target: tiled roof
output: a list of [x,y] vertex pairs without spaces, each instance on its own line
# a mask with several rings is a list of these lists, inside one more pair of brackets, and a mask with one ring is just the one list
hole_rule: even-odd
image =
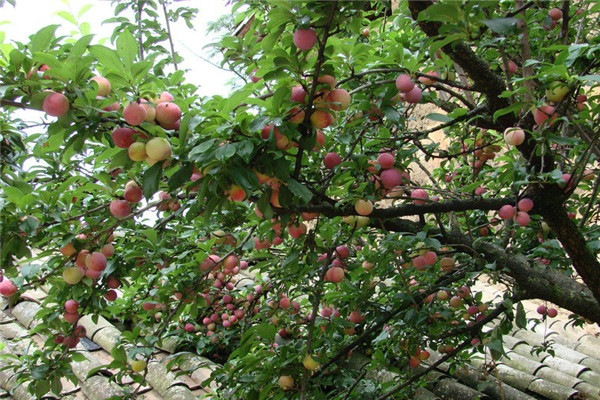
[[[129,377],[122,380],[120,385],[110,378],[115,372],[100,367],[110,364],[113,360],[110,352],[120,340],[121,331],[101,316],[95,324],[90,316],[84,316],[77,323],[86,327],[86,337],[82,339],[75,349],[86,357],[86,361],[72,362],[73,370],[79,381],[76,386],[66,379],[62,379],[63,387],[62,392],[49,395],[43,398],[94,400],[102,400],[114,396],[122,396],[137,389],[139,385]],[[138,389],[136,398],[146,400],[191,400],[208,396],[215,388],[201,385],[210,375],[214,366],[212,362],[202,357],[189,354],[181,367],[190,373],[183,373],[178,369],[167,371],[165,358],[171,354],[163,349],[157,349],[147,367],[145,386]],[[29,330],[39,323],[34,317],[41,306],[35,301],[43,298],[46,294],[39,290],[34,293],[25,294],[34,301],[22,301],[10,309],[4,299],[0,304],[0,343],[5,345],[0,353],[20,355],[42,344],[47,339],[36,334],[29,340]],[[0,400],[5,399],[27,400],[35,398],[26,392],[27,384],[17,386],[13,369],[0,369]],[[9,364],[11,358],[2,358],[0,362],[0,368]],[[100,370],[88,377],[89,371],[99,367]]]
[[[564,327],[565,320],[557,320],[535,326],[531,325],[526,329],[514,329],[510,334],[503,336],[504,347],[506,355],[499,359],[492,361],[490,354],[476,353],[470,361],[470,365],[450,370],[450,364],[440,364],[440,372],[428,375],[429,383],[426,389],[419,390],[415,395],[415,400],[434,399],[452,399],[485,398],[503,400],[522,400],[545,399],[551,400],[584,399],[600,399],[600,339],[579,327]],[[430,363],[440,359],[440,354],[433,351]],[[537,315],[531,312],[527,315],[533,320]]]
[[[475,354],[469,365],[452,369],[445,363],[427,375],[427,386],[416,390],[413,400],[449,399],[460,400],[464,399],[533,400],[600,399],[600,339],[598,330],[566,327],[564,320],[548,320],[546,324],[531,326],[527,329],[515,329],[503,338],[506,356],[492,362],[489,354]],[[73,363],[73,370],[78,379],[77,386],[64,378],[62,393],[52,395],[58,399],[104,400],[112,396],[121,396],[138,388],[138,384],[128,377],[118,384],[111,377],[117,372],[101,368],[112,362],[111,350],[119,343],[121,334],[118,328],[100,316],[95,323],[92,316],[84,316],[77,322],[86,328],[86,336],[75,349],[85,356],[87,360]],[[145,385],[138,389],[138,398],[148,400],[190,400],[210,395],[217,387],[202,386],[214,368],[212,361],[189,353],[181,366],[185,373],[177,369],[169,371],[165,367],[167,358],[175,349],[167,342],[162,349],[156,349],[148,366]],[[37,334],[29,339],[29,330],[39,323],[34,318],[40,306],[37,302],[45,297],[45,291],[26,292],[20,302],[10,309],[5,299],[0,301],[0,342],[6,346],[0,353],[23,354],[47,340]],[[17,386],[13,371],[9,369],[2,369],[11,359],[0,359],[0,399],[28,400],[35,398],[27,393],[26,385]],[[429,362],[434,362],[442,356],[432,350]],[[537,316],[532,310],[528,315],[532,320]],[[89,370],[100,369],[88,378]],[[527,308],[533,310],[536,305],[530,304]]]

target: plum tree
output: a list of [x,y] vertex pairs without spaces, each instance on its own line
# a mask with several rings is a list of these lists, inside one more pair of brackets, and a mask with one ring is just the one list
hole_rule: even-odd
[[[210,380],[221,387],[215,396],[237,398],[340,399],[414,397],[432,349],[457,366],[479,350],[499,357],[504,333],[527,320],[519,304],[535,298],[544,305],[538,324],[558,315],[572,325],[600,322],[600,286],[597,128],[600,109],[597,99],[600,45],[592,33],[596,14],[583,2],[498,2],[409,0],[405,2],[256,2],[233,0],[234,16],[221,22],[229,31],[214,47],[224,56],[221,67],[235,73],[229,95],[201,96],[188,72],[176,65],[181,57],[148,37],[169,39],[147,2],[139,8],[147,24],[119,15],[114,41],[98,42],[90,36],[57,37],[52,27],[43,28],[26,43],[1,44],[0,67],[2,227],[0,294],[17,301],[18,294],[38,287],[49,291],[36,332],[58,339],[21,358],[25,366],[42,365],[33,381],[31,368],[18,368],[19,378],[37,395],[67,376],[81,332],[74,334],[79,317],[99,314],[125,328],[121,347],[128,355],[113,365],[122,374],[143,372],[159,340],[175,340],[178,354],[197,352],[217,363]],[[489,279],[503,281],[502,300],[484,301],[478,286]],[[371,373],[388,368],[399,377],[383,383]],[[37,68],[43,63],[51,66],[42,80]],[[364,360],[363,369],[353,368],[354,355]],[[18,109],[28,109],[32,121],[25,121]],[[39,119],[40,111],[57,118]],[[232,21],[246,21],[243,30]],[[143,384],[144,374],[132,375]]]

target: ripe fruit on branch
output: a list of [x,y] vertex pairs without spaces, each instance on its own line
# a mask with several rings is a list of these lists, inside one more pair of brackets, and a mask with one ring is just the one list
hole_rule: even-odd
[[295,46],[301,50],[310,50],[315,45],[317,41],[317,37],[316,32],[312,29],[301,29],[294,32],[293,38],[293,42]]
[[85,249],[84,249],[80,251],[76,258],[75,263],[78,267],[83,268],[85,268],[85,261],[88,255],[89,255],[89,251]]
[[533,112],[534,120],[536,124],[540,125],[550,119],[550,121],[554,120],[557,116],[555,113],[555,107],[546,104],[539,107],[540,108],[535,108]]
[[348,319],[349,320],[355,324],[358,324],[363,321],[364,317],[360,312],[356,311],[353,311],[349,314]]
[[[516,63],[512,60],[509,60],[507,64],[508,64],[508,74],[512,75],[513,74],[517,72],[518,67]],[[506,72],[505,69],[504,63],[501,63],[500,66],[502,70]]]
[[337,246],[335,250],[335,255],[340,258],[343,259],[348,258],[350,254],[350,249],[345,245],[339,245],[341,246]]
[[410,76],[405,74],[402,74],[397,77],[395,82],[397,89],[401,92],[405,93],[409,92],[415,87],[415,83],[412,81]]
[[451,271],[454,269],[455,265],[455,261],[450,257],[445,257],[440,260],[440,268],[444,271]]
[[289,224],[286,228],[287,231],[290,235],[292,238],[297,239],[302,235],[306,233],[307,229],[306,225],[304,223],[300,223],[298,224]]
[[325,275],[324,277],[324,281],[329,282],[338,283],[342,281],[344,277],[345,273],[343,269],[343,268],[336,266],[332,266],[327,270]]
[[[420,76],[418,79],[419,82],[425,85],[432,85],[435,81],[428,77],[424,76]],[[439,77],[438,73],[435,71],[427,71],[426,74],[435,77]]]
[[163,128],[170,127],[178,121],[179,121],[182,115],[181,109],[175,104],[170,102],[160,102],[156,107],[156,119],[160,124]]
[[335,89],[330,91],[327,97],[327,101],[331,103],[329,106],[332,110],[338,111],[347,109],[351,103],[351,96],[347,90],[343,89]]
[[98,252],[94,252],[87,256],[85,262],[86,266],[89,270],[98,271],[102,271],[106,268],[107,264],[107,260],[103,253]]
[[399,185],[403,182],[403,174],[398,170],[394,168],[383,170],[380,175],[381,184],[387,189],[391,189]]
[[355,209],[358,214],[363,216],[367,216],[371,214],[373,210],[373,205],[371,201],[369,200],[359,199],[355,204]]
[[291,116],[288,121],[295,124],[299,124],[303,122],[305,118],[305,111],[303,110],[299,107],[293,107],[288,113],[293,116]]
[[65,311],[69,313],[76,313],[78,309],[79,305],[77,301],[70,299],[72,300],[67,300],[64,305]]
[[513,127],[508,127],[504,132],[504,137],[505,141],[507,144],[517,146],[523,143],[525,139],[525,133],[522,129]]
[[541,306],[538,306],[536,311],[537,311],[538,314],[542,315],[546,314],[547,310],[547,307],[543,305],[539,305]]
[[110,204],[110,210],[113,215],[117,218],[123,218],[131,214],[131,207],[127,201],[125,200],[120,200],[116,199],[118,200],[113,200]]
[[556,21],[562,18],[563,14],[561,9],[557,8],[552,8],[548,13],[552,20]]
[[132,203],[137,203],[141,201],[143,197],[143,191],[135,182],[131,181],[129,181],[134,183],[130,185],[129,182],[126,186],[123,197],[129,202]]
[[335,152],[331,152],[326,155],[323,160],[325,167],[331,170],[337,165],[341,164],[342,160],[340,156],[336,153]]
[[157,104],[168,102],[172,102],[174,100],[174,96],[168,92],[165,91],[164,90],[156,101],[156,105]]
[[419,103],[422,99],[422,91],[419,87],[415,86],[413,89],[408,92],[404,93],[404,98],[406,102],[411,103]]
[[256,83],[262,79],[262,77],[258,77],[254,74],[258,71],[258,68],[254,68],[250,74],[250,78],[253,83]]
[[[167,159],[171,156],[171,148],[170,144],[166,138],[160,137],[156,137],[151,139],[146,143],[145,147],[145,151],[148,157],[154,160],[159,161]],[[160,103],[163,104],[170,104],[168,103]]]
[[383,169],[388,169],[392,167],[395,163],[395,156],[390,153],[380,153],[378,157],[377,162],[381,167]]
[[306,97],[307,93],[302,86],[294,86],[296,87],[292,87],[292,93],[290,99],[291,101],[300,103],[305,104],[306,100]]
[[123,111],[123,117],[128,124],[134,126],[141,125],[145,121],[146,117],[146,110],[140,103],[136,102],[132,102],[125,107]]
[[74,246],[73,243],[70,242],[66,244],[60,249],[60,251],[65,257],[70,257],[74,255],[77,251]]
[[134,143],[133,136],[135,132],[133,129],[125,127],[120,127],[115,129],[112,133],[112,138],[113,142],[117,147],[122,148],[129,148],[130,145]]
[[71,323],[76,323],[80,318],[81,317],[79,313],[77,312],[72,313],[68,312],[64,312],[63,316],[66,322]]
[[498,216],[502,219],[506,220],[514,218],[515,214],[515,207],[511,205],[505,205],[500,208],[498,212]]
[[313,127],[320,129],[325,128],[331,125],[333,121],[333,116],[327,111],[319,109],[315,109],[310,116],[310,121]]
[[[425,200],[429,198],[428,193],[423,189],[416,189],[411,192],[411,198],[413,198],[413,203],[418,204],[425,204],[426,202]],[[422,200],[419,199],[424,199]]]
[[69,108],[69,102],[67,98],[63,93],[52,92],[44,98],[42,105],[43,111],[47,114],[53,116],[58,117],[62,116],[68,112]]
[[111,86],[110,82],[106,78],[99,76],[95,76],[90,79],[94,81],[98,84],[98,90],[97,95],[102,97],[106,96],[110,93],[111,87]]
[[534,204],[532,200],[528,198],[522,198],[517,204],[517,208],[521,211],[528,212],[533,208]]
[[529,224],[530,220],[529,214],[528,213],[523,211],[518,211],[515,218],[515,222],[520,226],[525,226]]
[[209,255],[200,265],[200,269],[202,270],[206,270],[213,269],[220,261],[221,260],[219,256],[215,255]]
[[16,286],[8,278],[4,277],[2,281],[0,283],[0,294],[4,297],[9,297],[15,294],[18,290]]
[[141,105],[145,108],[146,112],[146,117],[144,121],[153,123],[155,120],[156,114],[156,110],[154,106],[146,101],[145,99],[141,99]]

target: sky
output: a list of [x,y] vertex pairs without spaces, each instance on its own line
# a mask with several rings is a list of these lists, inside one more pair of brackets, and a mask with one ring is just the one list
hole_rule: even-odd
[[[77,15],[80,10],[87,4],[93,7],[82,15],[79,21],[89,23],[96,40],[110,37],[115,24],[101,24],[104,20],[113,17],[113,8],[110,0],[16,0],[16,7],[6,4],[0,10],[0,30],[6,33],[5,43],[9,43],[14,40],[23,42],[28,40],[28,36],[36,32],[42,27],[53,24],[61,24],[57,34],[69,35],[76,27],[59,16],[57,12],[71,10],[71,14]],[[198,94],[203,96],[218,95],[227,95],[229,91],[227,83],[234,75],[214,66],[203,58],[208,58],[209,50],[202,48],[208,44],[216,41],[216,35],[209,36],[206,32],[207,23],[217,20],[221,15],[229,14],[229,9],[226,5],[226,0],[180,0],[173,3],[171,7],[190,7],[200,9],[193,23],[195,28],[191,30],[182,22],[172,25],[174,43],[176,50],[185,60],[179,69],[188,69],[187,81],[199,85]],[[161,13],[161,22],[164,20]]]

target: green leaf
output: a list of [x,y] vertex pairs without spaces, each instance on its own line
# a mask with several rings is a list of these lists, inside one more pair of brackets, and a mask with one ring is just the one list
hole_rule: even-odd
[[282,87],[278,89],[277,89],[271,99],[272,107],[273,111],[276,112],[280,110],[281,106],[284,102],[289,101],[291,94],[291,88],[286,87]]
[[524,106],[524,104],[519,102],[520,103],[515,103],[513,104],[508,107],[501,109],[497,111],[493,114],[493,120],[495,123],[497,119],[502,116],[507,114],[512,113],[517,116],[518,111],[522,110]]
[[232,179],[235,183],[245,189],[252,190],[258,183],[258,179],[256,175],[253,171],[248,168],[243,168],[235,167],[230,171]]
[[55,38],[55,32],[59,25],[50,25],[41,29],[36,33],[32,39],[29,47],[32,53],[39,52],[43,52],[48,51],[52,42]]
[[249,131],[254,132],[262,130],[267,124],[270,118],[266,116],[263,116],[256,118],[250,123],[249,127]]
[[96,58],[101,65],[106,68],[125,74],[126,69],[123,63],[119,57],[116,51],[101,45],[90,45],[90,51]]
[[138,43],[130,31],[126,29],[119,36],[116,43],[117,53],[125,65],[132,65],[138,53],[139,49]]
[[34,277],[39,271],[41,267],[40,265],[34,264],[26,264],[21,266],[21,273],[25,278],[30,279]]
[[576,145],[582,142],[581,141],[581,140],[577,138],[573,138],[556,136],[548,136],[548,140],[552,143],[556,143],[562,145]]
[[226,145],[220,146],[215,152],[216,159],[222,162],[226,161],[234,155],[236,151],[235,145],[227,143]]
[[426,118],[436,121],[441,122],[448,122],[452,121],[452,118],[451,118],[446,115],[438,113],[431,113],[427,115],[426,114]]
[[527,327],[527,322],[526,313],[523,305],[520,301],[517,305],[516,319],[515,320],[516,326],[522,329],[526,329]]
[[83,362],[88,361],[87,356],[86,358],[83,354],[76,352],[71,352],[71,357],[74,362]]
[[112,169],[114,168],[126,166],[127,164],[132,162],[132,161],[129,156],[128,151],[127,149],[122,149],[124,150],[118,152],[112,159],[109,168]]
[[192,163],[187,162],[183,164],[183,166],[172,175],[168,182],[169,191],[174,189],[182,186],[189,181],[191,176],[193,172],[194,167]]
[[93,35],[86,35],[79,39],[75,44],[71,50],[69,54],[69,58],[71,59],[80,57],[84,54],[88,47],[93,37]]
[[153,229],[148,228],[141,231],[142,234],[146,236],[146,237],[152,244],[156,245],[156,244],[158,240],[158,236],[157,232]]
[[268,323],[262,323],[264,324],[257,325],[256,328],[256,334],[260,337],[264,339],[269,343],[273,342],[275,338],[276,329],[275,325]]
[[482,20],[481,22],[486,25],[489,29],[495,33],[502,35],[508,35],[513,34],[517,32],[517,27],[518,19],[513,17],[511,18],[501,18],[486,20]]
[[127,362],[127,356],[125,351],[122,347],[118,346],[116,346],[111,349],[111,355],[114,359],[114,360],[124,364]]
[[163,172],[161,163],[157,162],[149,169],[144,173],[142,183],[144,195],[149,200],[158,189]]
[[306,187],[299,182],[292,178],[287,181],[288,187],[292,193],[296,196],[301,198],[304,203],[308,203],[312,199],[313,195],[311,191]]
[[69,22],[73,24],[73,25],[77,25],[77,21],[75,17],[70,13],[65,11],[58,11],[54,14],[57,15]]

